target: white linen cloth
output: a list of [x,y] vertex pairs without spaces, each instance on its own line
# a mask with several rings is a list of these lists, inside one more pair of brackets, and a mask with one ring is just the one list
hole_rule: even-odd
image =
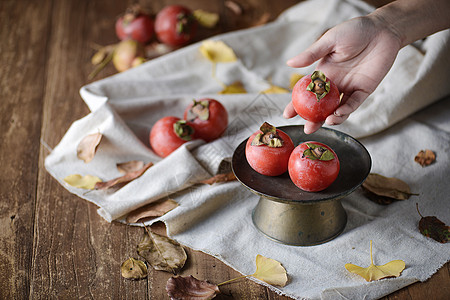
[[[377,89],[345,123],[334,128],[358,138],[368,150],[372,158],[372,172],[405,180],[419,196],[386,206],[376,204],[367,199],[359,189],[341,201],[348,215],[348,224],[340,236],[325,244],[308,247],[287,246],[266,238],[252,225],[251,212],[259,198],[235,181],[211,186],[193,184],[215,174],[221,160],[231,156],[236,146],[267,121],[277,126],[303,123],[299,117],[289,120],[282,119],[282,111],[290,99],[290,94],[260,94],[272,84],[288,88],[289,76],[296,71],[305,74],[314,71],[314,66],[300,70],[287,67],[284,62],[307,47],[328,28],[350,18],[370,12],[373,8],[359,1],[317,0],[300,3],[283,13],[275,22],[259,27],[233,32],[215,37],[233,48],[238,58],[238,62],[217,64],[216,77],[225,84],[241,81],[249,93],[222,95],[217,94],[223,87],[211,76],[212,64],[201,55],[198,49],[201,44],[195,44],[148,62],[141,66],[83,87],[80,93],[92,112],[74,123],[46,159],[45,166],[49,173],[71,192],[99,206],[99,214],[109,221],[122,220],[134,209],[168,196],[179,203],[178,207],[157,220],[165,221],[169,235],[184,245],[213,255],[243,274],[252,274],[255,270],[255,256],[259,254],[280,261],[289,273],[289,283],[283,288],[269,286],[279,293],[298,299],[376,299],[414,282],[426,280],[450,259],[450,247],[425,237],[417,229],[419,218],[415,205],[417,201],[423,215],[435,215],[446,223],[450,223],[449,186],[450,164],[450,103],[449,99],[450,57],[450,30],[439,32],[418,43],[403,48],[389,73]],[[182,116],[184,109],[192,100],[210,96],[222,102],[229,112],[229,127],[222,138],[207,144],[200,141],[189,142],[164,159],[157,157],[149,147],[148,137],[152,124],[166,115]],[[107,180],[121,176],[115,167],[116,163],[131,160],[151,161],[156,163],[140,177],[116,191],[86,191],[66,185],[62,179],[70,174],[95,175]],[[369,266],[369,240],[373,240],[374,264],[382,265],[397,258],[406,261],[406,268],[400,277],[368,283],[343,268],[346,263]],[[75,149],[83,136],[101,131],[103,139],[93,160],[87,164],[77,158]],[[424,168],[414,162],[414,156],[425,147],[437,153],[437,162]]]

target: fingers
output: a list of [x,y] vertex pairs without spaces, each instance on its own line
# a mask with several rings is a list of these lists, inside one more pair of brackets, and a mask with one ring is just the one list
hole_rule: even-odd
[[323,124],[323,122],[316,123],[308,121],[306,121],[304,128],[304,133],[306,134],[310,134],[315,132],[319,129],[320,129]]
[[290,59],[286,62],[288,66],[296,68],[305,67],[310,65],[328,54],[332,51],[334,47],[333,43],[329,42],[327,38],[322,37],[315,42],[309,47],[305,50],[296,56]]
[[289,102],[289,103],[285,108],[283,113],[283,117],[287,119],[295,117],[297,114],[292,103],[293,102]]
[[364,101],[368,97],[368,93],[361,91],[355,91],[348,97],[344,104],[343,104],[336,109],[334,113],[326,118],[325,123],[328,125],[338,125],[342,123],[348,119],[349,115],[355,111]]

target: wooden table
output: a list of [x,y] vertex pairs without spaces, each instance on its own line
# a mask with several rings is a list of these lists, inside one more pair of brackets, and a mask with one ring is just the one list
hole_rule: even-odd
[[[131,281],[123,279],[120,274],[120,264],[129,257],[135,255],[135,246],[141,238],[144,229],[104,221],[96,212],[97,207],[71,194],[45,171],[44,160],[51,148],[55,147],[72,123],[90,112],[79,95],[79,88],[89,82],[88,75],[93,69],[90,59],[94,52],[93,45],[104,45],[117,42],[114,31],[114,20],[132,1],[84,0],[43,1],[23,0],[1,0],[0,5],[0,112],[1,116],[0,145],[0,299],[48,298],[57,299],[168,299],[164,286],[171,274],[151,270],[147,280]],[[252,26],[268,11],[272,21],[280,12],[299,1],[241,0],[244,13],[239,16],[226,7],[224,1],[214,0],[178,1],[162,0],[148,1],[140,2],[155,12],[170,3],[184,3],[190,7],[219,13],[221,18],[217,28],[201,30],[197,40],[220,33]],[[238,273],[211,256],[186,248],[189,259],[181,275],[191,275],[217,283],[238,276]],[[443,299],[450,294],[449,264],[447,264],[426,282],[414,284],[386,297],[385,299]],[[288,299],[246,279],[221,287],[223,294],[216,299]],[[98,75],[97,79],[116,73],[111,64]],[[370,2],[378,6],[387,1],[375,1]]]

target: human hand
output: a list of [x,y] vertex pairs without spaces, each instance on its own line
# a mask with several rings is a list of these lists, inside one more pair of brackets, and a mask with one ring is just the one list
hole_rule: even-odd
[[[329,125],[337,125],[343,123],[363,102],[375,89],[390,69],[401,47],[401,38],[382,19],[368,15],[352,19],[334,27],[328,31],[308,48],[287,62],[289,66],[297,68],[309,66],[316,61],[320,61],[315,69],[320,70],[337,85],[339,90],[343,95],[340,106],[330,115],[326,118],[325,123]],[[306,121],[304,132],[308,134],[316,131],[324,124]],[[297,115],[291,101],[286,107],[283,114],[284,118],[291,118]]]

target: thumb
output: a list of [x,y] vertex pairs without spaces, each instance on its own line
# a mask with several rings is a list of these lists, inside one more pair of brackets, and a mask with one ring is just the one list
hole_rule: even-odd
[[312,64],[316,61],[322,58],[331,52],[334,48],[334,44],[329,41],[326,37],[322,36],[322,37],[311,45],[305,50],[296,56],[290,59],[286,62],[288,66],[297,68],[304,67],[308,66]]

